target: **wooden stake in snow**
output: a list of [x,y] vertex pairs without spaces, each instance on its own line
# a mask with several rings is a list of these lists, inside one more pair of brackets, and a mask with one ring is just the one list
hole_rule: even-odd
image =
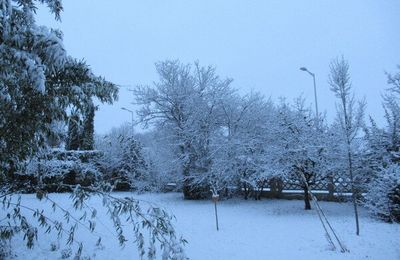
[[213,192],[212,199],[214,203],[215,212],[216,222],[216,227],[217,231],[219,230],[218,219],[217,207],[217,203],[219,200],[219,195],[215,193],[214,194]]
[[[329,221],[326,216],[319,204],[317,199],[311,191],[312,190],[308,187],[307,188],[313,202],[319,218],[325,231],[325,234],[329,243],[330,243],[335,251],[337,248],[332,238],[330,233],[332,233],[336,241],[336,242],[339,246],[342,253],[349,252],[349,250],[345,247],[343,243],[339,238]],[[308,185],[305,178],[304,174],[301,174],[301,175],[306,186],[308,186]]]

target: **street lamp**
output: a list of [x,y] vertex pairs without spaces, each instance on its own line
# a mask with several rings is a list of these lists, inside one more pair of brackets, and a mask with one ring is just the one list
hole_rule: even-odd
[[124,107],[123,107],[120,109],[127,111],[131,113],[131,134],[133,137],[134,129],[134,112],[131,110]]
[[316,83],[315,78],[315,74],[311,72],[306,68],[305,67],[301,67],[300,70],[303,71],[307,72],[307,73],[313,77],[314,90],[315,102],[316,115],[317,123],[318,125],[319,118],[318,105],[317,100]]

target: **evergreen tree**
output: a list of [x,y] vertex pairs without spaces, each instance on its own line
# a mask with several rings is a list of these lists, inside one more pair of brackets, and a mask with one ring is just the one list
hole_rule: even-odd
[[135,140],[132,136],[128,137],[121,137],[120,139],[122,150],[121,160],[120,160],[118,176],[122,181],[122,185],[125,181],[125,184],[129,185],[129,188],[134,190],[143,191],[147,189],[148,181],[149,178],[148,173],[148,167],[146,162],[142,153],[142,147],[139,142]]
[[81,133],[82,125],[81,120],[78,113],[74,111],[71,115],[69,120],[68,123],[68,130],[66,144],[66,150],[79,150],[81,146]]
[[377,126],[375,122],[371,119],[371,126],[366,131],[367,155],[368,168],[370,173],[367,188],[367,193],[365,199],[365,205],[374,214],[387,221],[395,221],[400,222],[400,127],[400,108],[399,104],[400,84],[400,71],[394,75],[388,74],[388,82],[391,86],[388,91],[384,96],[384,103],[385,115],[387,126],[382,129]]
[[81,149],[84,150],[93,150],[94,148],[94,119],[96,107],[92,104],[90,105],[89,105],[84,116],[82,133],[81,144]]

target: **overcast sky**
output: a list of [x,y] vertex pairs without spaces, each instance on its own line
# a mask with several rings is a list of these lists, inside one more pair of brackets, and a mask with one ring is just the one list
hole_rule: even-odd
[[303,65],[316,74],[319,110],[326,111],[330,120],[335,116],[335,98],[329,90],[327,82],[329,63],[333,58],[343,55],[349,61],[353,86],[357,97],[365,97],[368,104],[367,112],[383,124],[383,111],[381,107],[381,95],[387,86],[385,72],[395,72],[400,60],[400,0],[373,1],[369,0],[295,0],[291,1],[243,0],[147,0],[143,1],[119,0],[108,1],[70,0],[64,2],[64,10],[61,23],[56,23],[46,10],[41,9],[38,14],[38,23],[61,29],[64,34],[65,47],[72,57],[85,59],[96,74],[104,76],[108,80],[122,85],[119,101],[112,105],[101,105],[95,119],[96,132],[101,133],[130,120],[130,115],[120,107],[134,108],[130,103],[134,99],[128,89],[140,84],[150,84],[158,78],[155,72],[154,62],[166,59],[179,59],[184,62],[200,61],[203,65],[215,65],[220,76],[234,78],[233,87],[244,93],[254,90],[274,99],[284,96],[291,100],[302,93],[310,106],[314,107],[312,77],[298,69]]

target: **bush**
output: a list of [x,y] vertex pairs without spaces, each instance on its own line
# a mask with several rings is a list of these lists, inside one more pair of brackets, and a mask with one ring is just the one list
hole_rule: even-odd
[[381,171],[373,181],[369,184],[369,188],[367,193],[365,197],[365,205],[373,214],[386,221],[390,222],[394,221],[396,222],[400,222],[400,165],[394,164]]
[[398,177],[397,181],[397,185],[389,192],[389,199],[390,205],[391,205],[389,210],[390,212],[391,218],[392,220],[400,223],[400,182]]
[[67,192],[71,191],[68,185],[80,185],[86,187],[94,184],[102,179],[102,175],[99,169],[97,162],[102,155],[102,153],[98,151],[66,151],[54,149],[41,154],[33,159],[22,169],[14,176],[14,189],[16,190],[28,192],[34,192],[33,186],[42,185],[42,190],[49,192]]
[[114,186],[114,189],[118,191],[131,191],[142,192],[154,190],[157,186],[158,180],[155,176],[153,169],[149,164],[147,156],[146,158],[145,150],[140,142],[133,137],[129,132],[125,133],[118,133],[118,131],[122,131],[124,128],[115,130],[108,135],[97,139],[96,144],[97,149],[101,150],[104,154],[99,161],[99,165],[103,175],[103,179]]

